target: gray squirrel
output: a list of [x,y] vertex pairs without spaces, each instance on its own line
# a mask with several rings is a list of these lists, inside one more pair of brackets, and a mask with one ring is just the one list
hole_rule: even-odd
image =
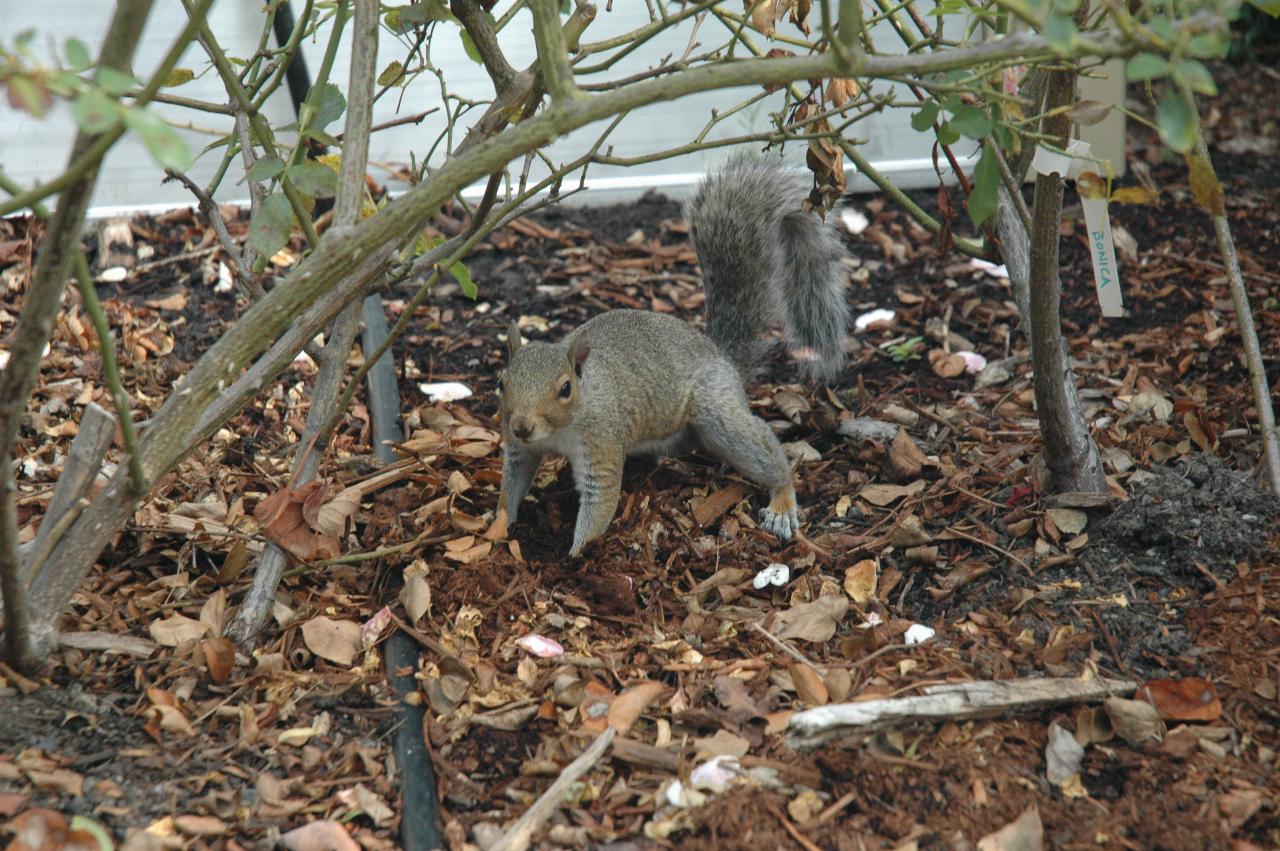
[[706,335],[680,319],[648,311],[617,309],[593,317],[559,342],[522,342],[516,322],[508,330],[509,366],[499,377],[504,454],[499,506],[513,525],[543,455],[553,453],[568,456],[580,501],[570,556],[579,556],[585,545],[607,531],[620,498],[623,463],[627,455],[675,453],[698,445],[771,493],[768,505],[759,512],[763,527],[785,541],[798,531],[799,517],[791,470],[778,439],[768,425],[751,411],[743,388],[768,348],[761,338],[773,320],[780,321],[790,342],[814,351],[805,369],[816,378],[831,379],[842,370],[849,315],[840,260],[846,253],[833,227],[803,208],[809,181],[774,161],[738,154],[708,176],[683,208],[703,274],[707,320]]

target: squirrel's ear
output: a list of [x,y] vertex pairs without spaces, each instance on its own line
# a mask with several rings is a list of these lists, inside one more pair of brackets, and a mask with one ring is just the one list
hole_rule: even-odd
[[576,373],[580,376],[582,365],[590,354],[590,345],[582,335],[579,335],[572,340],[568,354],[572,365]]
[[519,349],[521,345],[521,337],[517,321],[513,320],[510,324],[508,330],[508,348],[509,356],[513,357]]

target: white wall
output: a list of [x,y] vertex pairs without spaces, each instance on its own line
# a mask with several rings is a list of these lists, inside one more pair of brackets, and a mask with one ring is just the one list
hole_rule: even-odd
[[[62,105],[41,120],[0,101],[0,161],[9,175],[27,186],[54,176],[64,167],[75,128],[68,107]],[[0,43],[11,44],[16,33],[31,27],[37,31],[36,52],[42,61],[52,61],[52,48],[71,36],[84,40],[96,53],[114,5],[104,0],[50,0],[40,3],[0,0]],[[633,155],[685,144],[703,127],[713,107],[734,103],[752,92],[748,89],[699,95],[634,111],[609,138],[616,155]],[[192,200],[178,184],[160,185],[161,172],[138,141],[128,134],[108,155],[93,203],[97,208],[181,205]],[[892,109],[854,126],[867,158],[906,187],[935,184],[930,155],[932,137],[911,131],[907,109]],[[722,150],[629,168],[592,166],[588,201],[616,200],[654,186],[677,196],[711,162],[725,155]],[[216,0],[209,20],[230,55],[245,56],[255,48],[262,29],[262,0]],[[482,68],[465,56],[453,25],[439,25],[431,56],[458,93],[476,99],[493,95]],[[439,112],[419,124],[376,133],[369,153],[373,164],[407,164],[410,150],[421,156],[445,123]],[[157,0],[140,49],[134,72],[146,79],[186,19],[177,0]],[[407,88],[402,102],[389,94],[375,107],[375,123],[440,106],[439,90],[433,78],[421,77]],[[646,5],[638,0],[614,0],[612,12],[601,2],[599,15],[588,31],[588,42],[623,33],[647,21]],[[191,46],[180,64],[202,75],[169,93],[218,103],[226,100],[221,85],[198,46]],[[616,76],[644,70],[669,53],[683,53],[692,27],[686,23],[616,65]],[[183,131],[195,152],[231,128],[228,117],[157,105],[160,115],[196,124],[196,130]],[[504,46],[513,65],[523,69],[535,56],[528,17],[523,12],[504,34]],[[554,143],[546,152],[554,162],[575,158],[596,138],[599,128],[585,128]],[[716,133],[728,137],[768,126],[768,107],[762,104],[725,122]],[[294,120],[283,85],[267,106],[267,116],[277,126]],[[383,31],[378,68],[405,57],[406,47],[395,35]],[[238,201],[246,196],[237,162],[216,195],[222,201]],[[220,149],[200,156],[189,171],[203,186],[221,159]],[[699,36],[704,45],[723,42],[724,29],[714,20],[707,20]],[[303,45],[313,75],[325,47],[322,36]],[[346,90],[348,45],[344,42],[332,79]],[[892,32],[876,31],[877,43],[886,51],[900,48]],[[866,179],[850,174],[850,188],[870,189]],[[797,164],[803,162],[803,151],[797,145],[791,154]],[[968,155],[973,144],[961,142],[957,152]],[[381,180],[387,175],[375,165],[370,170]],[[742,2],[728,2],[729,7],[740,12]]]

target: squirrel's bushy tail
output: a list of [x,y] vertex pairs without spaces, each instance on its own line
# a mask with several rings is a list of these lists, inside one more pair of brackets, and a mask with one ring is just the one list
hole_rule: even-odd
[[792,345],[812,348],[817,360],[807,361],[809,373],[824,380],[836,376],[844,365],[844,342],[850,320],[840,261],[845,251],[833,226],[803,209],[808,187],[805,178],[773,160],[741,153],[708,175],[684,208],[704,278],[708,334],[745,376],[755,369],[768,346],[761,338],[771,321],[780,320]]

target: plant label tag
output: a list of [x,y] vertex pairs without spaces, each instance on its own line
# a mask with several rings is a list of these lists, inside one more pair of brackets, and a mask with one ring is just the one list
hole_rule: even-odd
[[1113,236],[1108,213],[1107,182],[1096,170],[1097,164],[1092,156],[1089,143],[1071,139],[1064,153],[1055,152],[1039,145],[1032,160],[1032,168],[1044,175],[1056,174],[1075,179],[1085,216],[1095,287],[1103,316],[1109,318],[1123,317],[1123,302],[1115,256]]
[[1116,262],[1112,232],[1108,212],[1108,203],[1105,195],[1105,183],[1101,183],[1104,188],[1103,196],[1099,198],[1081,197],[1088,234],[1090,253],[1095,281],[1095,287],[1103,316],[1109,318],[1122,317],[1124,312]]

